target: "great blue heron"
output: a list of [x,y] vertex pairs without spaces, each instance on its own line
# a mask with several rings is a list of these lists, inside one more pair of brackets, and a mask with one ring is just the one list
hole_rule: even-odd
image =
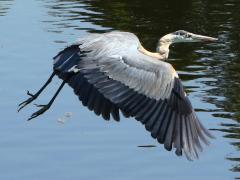
[[170,151],[174,146],[177,155],[185,154],[188,159],[198,158],[198,152],[202,150],[201,142],[208,144],[208,137],[212,137],[208,130],[204,128],[198,119],[194,110],[184,90],[181,82],[174,68],[168,63],[164,61],[168,58],[169,51],[169,47],[172,43],[185,42],[199,42],[215,41],[218,39],[210,37],[198,35],[182,30],[173,33],[167,34],[160,39],[155,53],[150,52],[143,48],[138,38],[133,33],[116,31],[100,34],[91,34],[83,38],[78,39],[77,42],[66,48],[60,52],[54,57],[53,72],[50,77],[40,90],[36,94],[27,93],[30,97],[19,105],[19,110],[36,99],[39,95],[50,82],[55,75],[62,79],[62,83],[53,97],[47,105],[36,105],[41,108],[30,116],[29,120],[35,118],[49,109],[58,94],[66,83],[70,85],[84,106],[86,106],[97,115],[101,115],[106,120],[110,120],[110,113],[114,120],[120,121],[119,112],[120,110],[125,117],[132,117],[144,124],[147,130],[151,132],[151,136],[157,139],[159,143],[164,144],[165,149]]

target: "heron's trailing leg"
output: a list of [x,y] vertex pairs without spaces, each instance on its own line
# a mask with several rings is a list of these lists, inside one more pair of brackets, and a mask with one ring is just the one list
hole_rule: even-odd
[[57,96],[63,87],[65,85],[66,81],[63,81],[62,83],[52,98],[49,102],[48,104],[44,105],[39,105],[35,104],[37,107],[41,107],[41,109],[40,109],[31,115],[31,117],[27,120],[30,120],[37,117],[38,116],[42,114],[49,109]]
[[53,76],[54,78],[55,73],[54,71],[46,82],[40,89],[37,93],[33,94],[32,94],[28,91],[27,90],[27,95],[28,95],[31,97],[29,98],[18,105],[19,107],[18,112],[27,105],[37,98],[41,93],[47,86],[52,80]]

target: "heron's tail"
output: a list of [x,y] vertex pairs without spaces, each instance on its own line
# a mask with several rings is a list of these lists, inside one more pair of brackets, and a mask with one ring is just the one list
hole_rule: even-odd
[[72,45],[59,52],[53,59],[54,59],[53,67],[54,71],[61,79],[65,80],[68,76],[70,72],[71,68],[72,68],[79,63],[80,59],[80,50],[79,45]]

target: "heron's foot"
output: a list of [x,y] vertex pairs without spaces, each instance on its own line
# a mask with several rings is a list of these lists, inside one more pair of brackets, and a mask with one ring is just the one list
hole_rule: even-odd
[[18,112],[23,108],[34,100],[38,97],[38,94],[32,94],[28,91],[27,90],[27,95],[30,96],[29,98],[18,105],[19,109],[18,107]]
[[40,109],[34,113],[32,114],[30,118],[28,118],[28,121],[32,119],[37,117],[42,114],[50,108],[50,104],[42,105],[34,104],[35,106],[40,107]]

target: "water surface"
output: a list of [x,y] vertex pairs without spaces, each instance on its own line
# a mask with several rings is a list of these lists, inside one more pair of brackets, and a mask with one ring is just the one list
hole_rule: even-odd
[[[240,119],[240,57],[239,45],[240,13],[240,2],[233,0],[207,1],[203,0],[184,0],[180,2],[175,0],[161,1],[157,0],[145,1],[109,0],[105,1],[93,0],[50,0],[36,1],[0,0],[0,79],[1,85],[0,89],[1,97],[0,105],[1,119],[0,133],[1,137],[0,144],[0,179],[10,180],[19,179],[109,179],[225,179],[240,178],[240,158],[239,154],[240,146],[239,140],[240,129],[239,125]],[[52,69],[52,58],[56,53],[79,37],[83,36],[90,32],[105,32],[111,30],[119,30],[130,31],[136,34],[147,49],[154,51],[158,40],[163,34],[182,29],[219,38],[219,42],[208,44],[180,44],[172,46],[169,61],[177,70],[201,121],[210,129],[216,138],[200,155],[200,159],[191,163],[184,158],[177,158],[173,152],[166,152],[163,147],[153,140],[143,126],[134,120],[122,118],[120,123],[112,121],[107,122],[96,116],[83,107],[69,87],[65,87],[50,110],[42,116],[30,122],[25,121],[36,108],[31,105],[20,113],[16,112],[17,104],[26,97],[25,93],[27,89],[33,92],[37,90],[48,77]],[[60,84],[60,80],[54,78],[54,82],[36,102],[45,104]],[[138,146],[152,145],[157,147],[145,148]]]

